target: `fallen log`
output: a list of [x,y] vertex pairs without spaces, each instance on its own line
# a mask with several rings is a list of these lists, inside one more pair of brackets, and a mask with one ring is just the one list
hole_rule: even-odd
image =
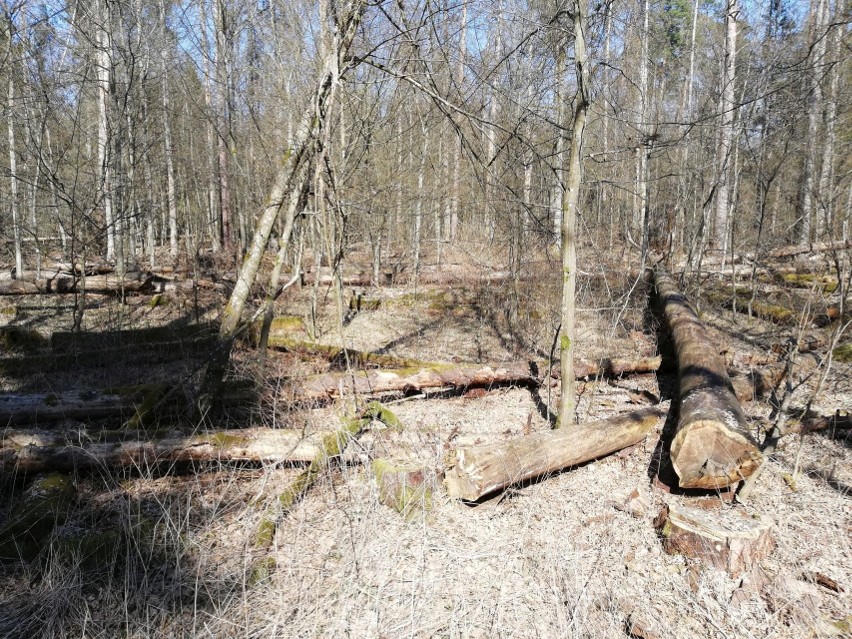
[[831,242],[823,242],[783,247],[771,250],[768,255],[773,258],[781,258],[790,257],[807,253],[815,253],[842,250],[852,248],[852,241],[846,240],[840,240]]
[[143,467],[164,463],[195,462],[256,462],[260,463],[311,462],[322,452],[327,431],[307,434],[297,430],[254,428],[187,434],[169,432],[165,437],[154,439],[151,432],[135,430],[117,430],[97,433],[83,430],[61,432],[40,430],[6,430],[0,439],[0,472],[20,472],[69,471],[77,469]]
[[748,432],[746,418],[736,397],[722,357],[690,304],[677,288],[671,276],[658,267],[655,272],[657,294],[665,315],[678,359],[679,397],[679,413],[676,434],[671,445],[671,459],[682,488],[718,489],[750,476],[762,463],[763,459],[757,444]]
[[[294,339],[290,337],[284,332],[275,333],[271,330],[267,346],[273,349],[297,354],[303,357],[320,357],[335,365],[345,365],[347,361],[354,368],[375,368],[379,367],[396,368],[411,368],[435,366],[443,366],[443,364],[426,362],[419,360],[378,353],[369,352]],[[250,334],[251,341],[256,345],[259,340],[259,332]]]
[[541,432],[495,444],[466,447],[458,446],[447,455],[444,483],[450,497],[473,500],[516,483],[598,458],[635,444],[642,440],[666,413],[658,408],[649,408],[570,428]]
[[[178,382],[153,383],[93,390],[29,393],[0,393],[0,426],[49,423],[69,419],[82,421],[112,417],[128,419],[131,426],[138,425],[155,417],[159,418],[173,416],[186,408],[182,395],[171,395],[168,402],[161,402],[174,388]],[[252,397],[252,390],[245,382],[236,380],[225,384],[221,401],[232,402]]]
[[308,377],[300,386],[293,389],[293,400],[300,401],[325,400],[342,395],[353,394],[369,396],[393,392],[409,393],[475,387],[486,387],[498,384],[535,385],[539,383],[528,362],[493,365],[463,365],[450,364],[411,369],[381,370],[361,370],[348,373],[328,373]]
[[0,280],[0,295],[48,294],[81,292],[85,289],[87,293],[114,294],[150,294],[164,291],[167,281],[148,272],[132,272],[120,277],[113,274],[94,275],[83,278],[57,272],[54,276],[37,278],[33,277],[15,280]]

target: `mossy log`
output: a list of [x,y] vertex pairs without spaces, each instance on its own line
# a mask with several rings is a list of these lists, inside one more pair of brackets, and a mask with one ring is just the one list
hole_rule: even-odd
[[458,446],[448,453],[444,481],[448,493],[451,497],[473,500],[516,483],[558,471],[568,467],[599,458],[637,443],[646,437],[651,428],[666,414],[660,408],[649,408],[569,428],[542,432],[490,445],[464,447]]
[[334,434],[327,431],[308,434],[295,430],[255,428],[187,434],[169,432],[157,439],[152,439],[150,432],[135,430],[119,430],[106,432],[82,431],[61,432],[38,430],[6,430],[0,438],[0,472],[40,472],[50,470],[68,471],[75,469],[143,467],[155,464],[177,462],[256,462],[260,463],[311,462],[326,451],[327,438]]
[[275,567],[275,558],[262,555],[273,543],[278,519],[287,513],[305,494],[316,481],[332,459],[341,457],[350,441],[356,437],[375,420],[383,421],[389,428],[399,429],[401,425],[397,417],[385,407],[374,401],[357,417],[345,420],[342,426],[336,431],[323,434],[319,440],[319,446],[308,467],[297,476],[283,492],[279,494],[274,505],[261,520],[254,537],[253,550],[257,556],[253,562],[249,577],[250,583],[257,583],[266,579]]
[[670,275],[658,267],[655,273],[656,288],[660,303],[664,311],[678,360],[679,394],[679,411],[676,434],[671,445],[671,459],[682,488],[714,489],[722,488],[751,475],[762,463],[763,459],[757,444],[748,432],[746,419],[726,371],[724,361],[718,353],[718,349],[686,298],[681,294]]
[[409,519],[417,512],[429,511],[431,508],[433,491],[436,480],[435,473],[419,464],[413,463],[400,464],[381,458],[373,461],[371,469],[373,473],[378,491],[379,501]]
[[746,289],[738,289],[732,294],[730,288],[719,287],[707,291],[705,295],[706,299],[713,304],[729,309],[735,309],[741,313],[748,314],[750,309],[751,315],[760,319],[781,325],[795,325],[799,318],[798,314],[791,309],[779,304],[776,304],[758,299],[751,301],[751,291]]
[[59,473],[54,473],[36,478],[26,490],[22,500],[9,511],[3,524],[0,528],[0,560],[26,560],[33,559],[50,539],[50,534],[55,526],[64,522],[76,493],[73,483],[66,476]]
[[[369,352],[300,340],[293,339],[290,332],[282,332],[276,333],[271,329],[268,342],[268,347],[274,349],[297,354],[304,357],[320,357],[336,365],[344,365],[348,361],[350,366],[357,368],[404,368],[438,366],[443,365],[409,358],[404,358],[391,355]],[[258,331],[257,336],[252,335],[253,344],[257,344]]]
[[774,546],[771,521],[748,516],[741,509],[723,508],[716,510],[694,509],[672,504],[663,509],[655,521],[655,526],[660,533],[664,550],[671,554],[683,554],[725,571],[735,578],[747,571],[767,556]]

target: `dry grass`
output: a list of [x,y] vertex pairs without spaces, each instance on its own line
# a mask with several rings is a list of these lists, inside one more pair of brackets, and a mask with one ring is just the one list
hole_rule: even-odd
[[[852,453],[848,443],[815,434],[785,438],[760,480],[747,509],[773,518],[777,547],[761,567],[740,579],[663,552],[651,521],[664,502],[688,498],[665,494],[650,485],[649,467],[655,436],[625,456],[613,456],[507,492],[501,498],[473,507],[451,500],[436,488],[431,509],[417,510],[407,519],[380,503],[368,464],[333,465],[301,502],[279,520],[269,554],[277,565],[267,580],[253,580],[254,540],[258,524],[299,469],[283,467],[238,469],[209,465],[185,477],[144,469],[118,477],[78,477],[76,506],[46,551],[33,563],[5,564],[0,573],[0,637],[520,637],[625,637],[628,619],[660,637],[843,637],[842,620],[852,612]],[[432,360],[502,361],[548,352],[553,336],[552,281],[526,287],[513,336],[502,310],[505,288],[454,289],[382,290],[382,308],[356,315],[345,329],[346,346]],[[440,469],[451,436],[476,434],[486,442],[549,427],[529,390],[495,388],[482,397],[410,399],[391,406],[407,429],[401,435],[372,429],[353,445],[363,459],[384,456],[417,460],[426,469]],[[607,295],[616,300],[632,286],[626,277],[584,288],[578,343],[584,355],[637,355],[654,346],[639,307],[599,303]],[[272,354],[266,373],[267,385],[260,423],[320,429],[339,422],[347,407],[332,405],[294,412],[278,400],[280,386],[328,365]],[[622,411],[638,390],[660,394],[657,378],[651,376],[581,386],[580,416],[595,418]],[[117,540],[91,561],[61,553],[62,536],[92,531],[117,530]],[[846,369],[838,369],[820,400],[826,409],[847,405]],[[722,314],[708,317],[721,342],[742,353],[756,347],[735,335]],[[615,508],[638,486],[649,493],[652,504],[640,518]],[[800,578],[815,571],[834,579],[846,592],[836,593]],[[334,342],[334,314],[326,309],[320,319],[327,342]],[[746,406],[751,418],[765,420],[770,411],[765,402]],[[287,313],[304,313],[307,296],[286,301]],[[797,461],[803,472],[792,489],[785,480]],[[254,355],[243,351],[236,360],[249,374]],[[794,403],[803,403],[810,381],[798,388]],[[153,322],[155,310],[136,314]]]

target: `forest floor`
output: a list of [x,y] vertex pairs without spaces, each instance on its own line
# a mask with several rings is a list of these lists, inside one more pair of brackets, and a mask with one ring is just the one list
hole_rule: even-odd
[[[0,635],[7,637],[426,637],[852,637],[852,440],[825,431],[782,437],[746,505],[734,504],[727,494],[682,495],[655,478],[663,421],[641,445],[469,504],[448,498],[439,484],[445,455],[459,437],[490,442],[550,429],[559,389],[507,387],[384,398],[405,428],[401,433],[380,430],[377,423],[349,446],[355,455],[331,467],[278,523],[268,552],[275,566],[267,578],[255,579],[257,529],[277,497],[303,468],[296,466],[240,467],[211,463],[177,474],[157,468],[114,473],[105,470],[74,475],[75,504],[66,521],[49,534],[54,541],[78,531],[123,531],[109,548],[69,561],[53,540],[32,560],[0,564]],[[293,287],[277,302],[276,315],[293,317],[288,338],[431,362],[499,363],[548,359],[558,324],[558,264],[543,261],[525,266],[517,285],[476,276],[440,284],[345,289],[343,328],[332,288]],[[583,358],[640,357],[657,353],[659,327],[647,309],[647,288],[613,263],[580,277],[576,349]],[[711,510],[738,509],[773,523],[774,550],[757,566],[736,577],[683,556],[665,554],[653,521],[665,504],[683,503]],[[270,351],[263,372],[251,344],[240,343],[233,355],[234,375],[262,380],[258,404],[198,420],[196,429],[253,426],[329,430],[353,413],[354,397],[314,406],[291,406],[282,390],[309,375],[341,365],[291,352]],[[207,289],[200,298],[182,298],[154,307],[148,298],[92,298],[83,320],[86,332],[215,322],[225,293]],[[797,325],[779,326],[708,303],[696,289],[686,293],[700,306],[702,319],[729,363],[744,369],[785,360],[777,347],[800,332]],[[7,365],[0,378],[4,391],[68,390],[192,377],[205,354],[191,353],[175,362],[52,371],[17,374]],[[674,373],[662,373],[578,382],[577,421],[599,419],[655,402],[668,411],[678,384]],[[834,362],[819,389],[826,348],[799,354],[794,365],[792,406],[829,415],[852,407],[850,363]],[[404,516],[381,503],[368,460],[380,457],[421,467],[435,477],[430,496]],[[48,336],[71,326],[70,295],[2,299],[4,322]],[[768,398],[743,404],[756,436],[763,437],[773,410]],[[0,504],[1,530],[27,482],[12,476]],[[807,306],[799,323],[814,340],[829,344],[835,328],[811,326]],[[457,271],[488,272],[470,252],[449,256]],[[373,310],[346,310],[356,295],[379,303]],[[30,357],[6,343],[4,356]]]

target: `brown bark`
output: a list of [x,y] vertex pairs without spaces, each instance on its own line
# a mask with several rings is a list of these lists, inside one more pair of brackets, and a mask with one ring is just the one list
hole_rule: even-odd
[[166,462],[256,462],[260,463],[309,462],[321,454],[324,439],[330,433],[319,432],[308,435],[296,430],[270,429],[259,428],[217,431],[187,435],[172,433],[161,439],[150,439],[150,434],[143,431],[123,430],[97,434],[84,431],[60,432],[40,430],[6,430],[0,440],[0,472],[39,472],[43,471],[103,468],[134,467]]
[[677,288],[671,276],[658,267],[655,273],[657,292],[669,326],[678,360],[679,393],[680,403],[677,430],[671,445],[671,458],[682,488],[718,489],[750,476],[761,464],[763,459],[756,443],[748,432],[745,416],[735,394],[722,357],[690,304]]
[[660,408],[650,408],[564,429],[542,432],[495,444],[467,447],[457,447],[448,454],[444,483],[450,496],[474,501],[485,495],[513,484],[598,458],[635,444],[643,439],[665,413]]
[[671,554],[681,554],[698,559],[715,567],[727,571],[734,579],[761,561],[774,548],[774,541],[771,534],[772,526],[770,522],[749,516],[740,509],[699,510],[671,504],[663,509],[655,523],[661,534],[664,550]]

